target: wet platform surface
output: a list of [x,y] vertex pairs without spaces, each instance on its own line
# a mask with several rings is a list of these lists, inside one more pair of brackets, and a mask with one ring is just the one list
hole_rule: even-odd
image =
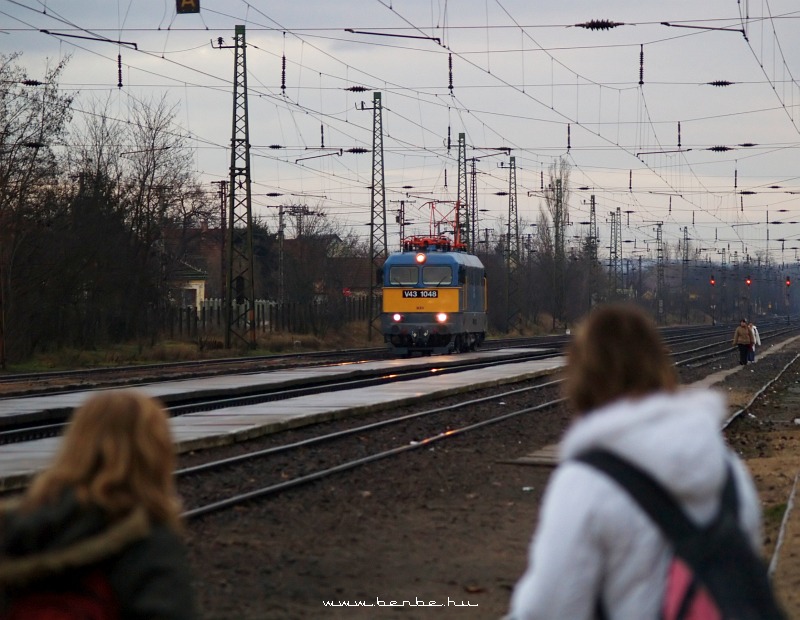
[[[177,451],[181,452],[229,444],[290,427],[389,408],[394,404],[401,405],[483,387],[488,387],[549,373],[562,367],[565,359],[559,356],[554,358],[504,363],[490,367],[337,392],[329,392],[252,405],[181,415],[170,420]],[[257,385],[274,387],[294,385],[325,376],[340,376],[344,378],[362,372],[406,367],[410,365],[428,366],[469,359],[482,360],[507,357],[511,351],[504,350],[435,358],[390,360],[335,366],[330,366],[163,382],[136,386],[132,388],[166,401],[170,396],[190,394],[195,397],[233,392]],[[60,437],[0,446],[0,490],[17,488],[46,466],[60,443]],[[87,391],[73,393],[0,400],[0,416],[13,416],[53,409],[73,408],[81,405],[93,392]],[[513,352],[530,352],[535,350],[526,349]]]

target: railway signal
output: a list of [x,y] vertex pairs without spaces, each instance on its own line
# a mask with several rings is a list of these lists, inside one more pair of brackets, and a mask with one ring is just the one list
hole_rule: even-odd
[[715,278],[713,274],[712,274],[710,278],[710,284],[712,287],[715,286]]
[[790,276],[787,275],[786,278],[785,282],[787,289],[791,286]]
[[746,284],[749,288],[752,282],[750,276],[748,276],[745,281]]
[[200,0],[176,0],[176,14],[183,14],[200,13]]

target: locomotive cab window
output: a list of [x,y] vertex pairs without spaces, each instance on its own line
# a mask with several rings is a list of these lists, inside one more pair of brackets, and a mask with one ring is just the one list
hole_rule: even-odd
[[415,266],[401,266],[391,266],[389,273],[389,278],[390,284],[403,286],[416,285],[418,282],[418,268]]
[[435,286],[450,285],[452,282],[452,269],[448,266],[440,266],[430,265],[423,268],[423,284],[429,286]]

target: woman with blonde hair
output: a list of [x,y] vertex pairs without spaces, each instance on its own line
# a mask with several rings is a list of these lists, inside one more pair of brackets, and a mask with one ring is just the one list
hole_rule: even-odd
[[672,552],[669,540],[623,488],[599,469],[577,460],[578,455],[597,449],[609,451],[642,469],[664,486],[694,522],[704,525],[717,514],[729,467],[737,490],[740,523],[755,551],[760,549],[760,506],[753,482],[740,459],[726,445],[720,429],[728,408],[723,395],[707,389],[680,389],[673,362],[652,320],[632,303],[600,306],[582,323],[569,348],[564,391],[577,417],[560,444],[558,465],[545,492],[536,533],[530,547],[528,568],[517,584],[512,597],[510,617],[515,620],[532,619],[586,620],[597,617],[659,619]]
[[185,548],[181,539],[180,506],[173,478],[175,455],[167,416],[161,403],[137,391],[115,390],[98,393],[76,410],[51,466],[36,478],[20,501],[3,507],[0,546],[0,607],[5,606],[6,617],[24,617],[33,603],[64,592],[91,591],[95,597],[117,608],[120,618],[188,620],[197,617]]

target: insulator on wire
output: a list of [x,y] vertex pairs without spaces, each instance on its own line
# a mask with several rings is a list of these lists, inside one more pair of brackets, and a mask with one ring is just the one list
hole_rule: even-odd
[[679,149],[681,146],[681,124],[682,123],[678,122],[678,140],[677,145]]
[[453,93],[453,69],[452,54],[451,52],[448,56],[449,70],[449,89],[452,96]]
[[344,90],[355,92],[365,92],[369,89],[363,86],[352,86],[347,88]]
[[118,54],[118,88],[122,88],[123,86],[122,75],[122,67],[121,54]]
[[608,20],[591,20],[584,23],[575,24],[575,26],[584,28],[590,30],[608,30],[619,26],[626,25],[623,23],[615,22]]
[[567,151],[569,152],[571,148],[571,124],[568,123],[567,130],[567,139],[568,137],[567,144]]
[[724,87],[729,86],[734,84],[735,83],[730,81],[724,80],[717,80],[715,81],[709,82],[706,84],[711,85],[717,87]]
[[286,58],[285,53],[282,57],[282,72],[281,89],[284,94],[285,94],[286,86]]
[[632,170],[629,170],[629,191],[632,191]]
[[543,171],[540,171],[540,191],[544,191],[543,175]]
[[734,174],[734,189],[736,190],[738,187],[738,169],[735,169]]
[[448,154],[451,150],[451,127],[452,126],[448,125],[447,144],[447,148]]
[[321,135],[321,148],[324,148],[324,126],[322,123],[320,127]]
[[639,81],[639,85],[643,85],[643,65],[644,61],[643,44],[641,44],[640,47],[640,62]]
[[447,169],[445,169],[444,172],[444,188],[446,188],[448,187],[447,178]]
[[672,208],[672,198],[670,195],[669,200],[669,208],[668,213],[671,214]]

